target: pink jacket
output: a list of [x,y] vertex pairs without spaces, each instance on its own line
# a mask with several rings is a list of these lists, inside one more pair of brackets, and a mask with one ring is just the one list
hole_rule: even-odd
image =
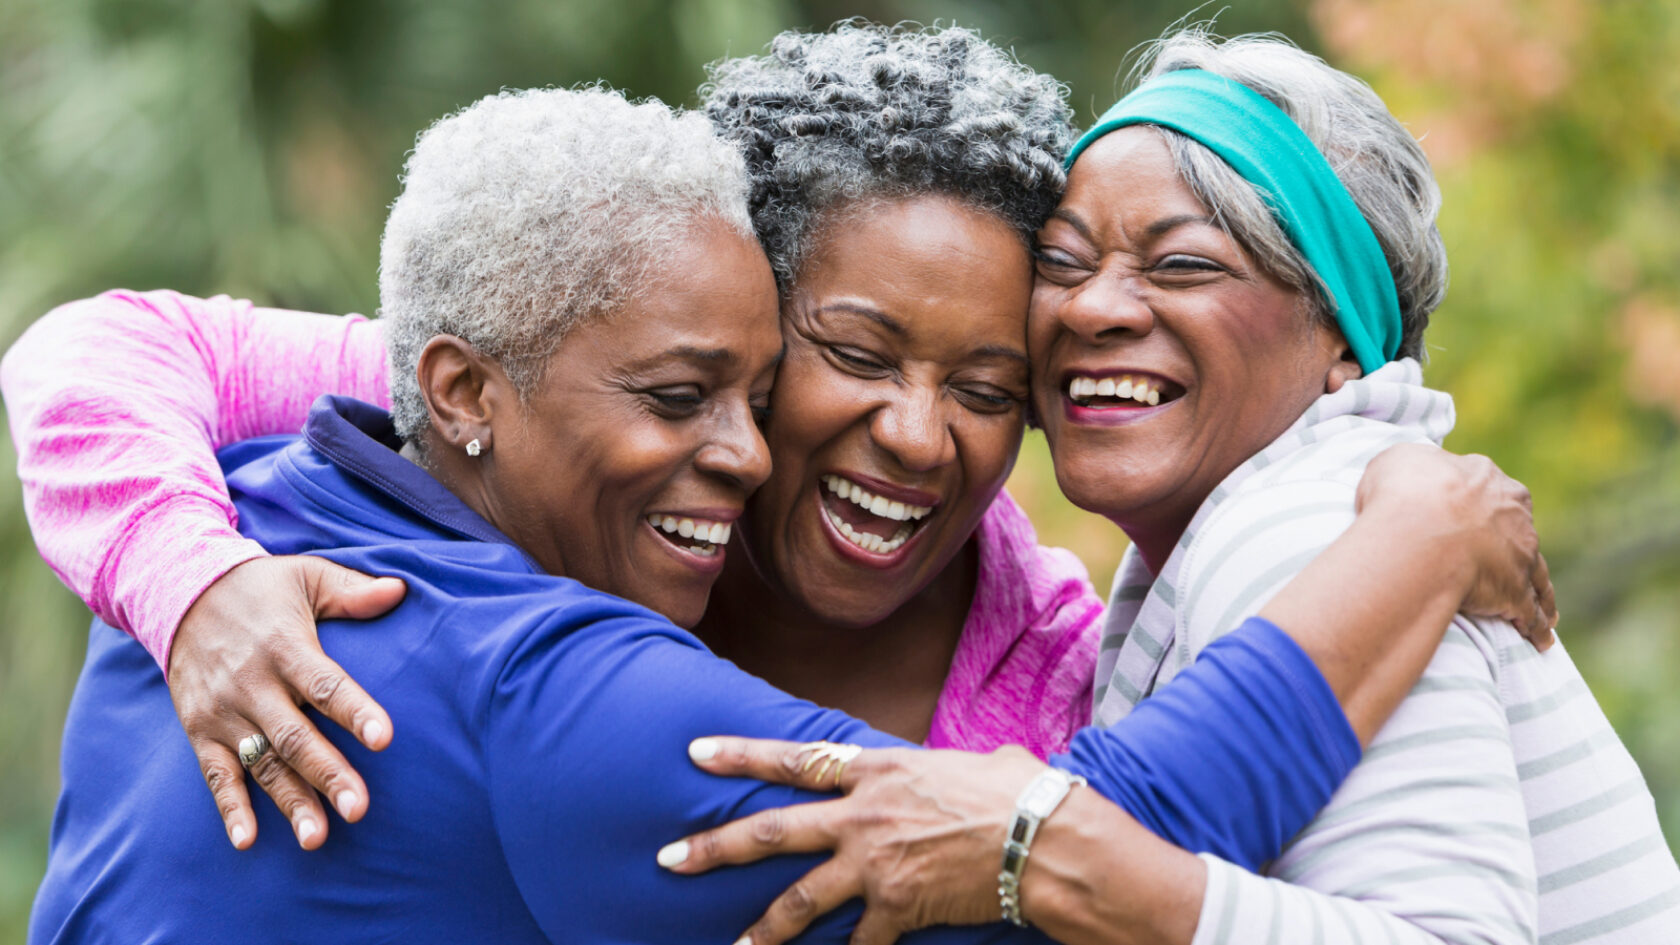
[[[314,398],[332,392],[387,406],[390,400],[381,326],[357,315],[344,318],[261,308],[225,297],[203,300],[168,292],[115,291],[58,308],[29,329],[0,362],[0,381],[19,458],[26,512],[42,556],[66,584],[106,621],[133,634],[164,667],[174,631],[200,593],[233,566],[266,553],[234,531],[237,520],[213,451],[243,438],[298,431]],[[1029,521],[1007,494],[1000,495],[979,525],[980,571],[975,597],[934,717],[928,745],[983,750],[1014,742],[1043,755],[1064,749],[1071,734],[1089,721],[1091,687],[1102,608],[1081,563],[1066,550],[1040,547]]]

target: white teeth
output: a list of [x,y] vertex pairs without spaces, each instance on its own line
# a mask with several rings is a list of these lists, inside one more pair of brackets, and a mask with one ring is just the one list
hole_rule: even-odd
[[1075,377],[1069,380],[1068,396],[1075,401],[1087,401],[1094,397],[1116,397],[1123,400],[1132,400],[1139,404],[1154,406],[1161,402],[1161,396],[1159,382],[1146,378],[1133,378],[1127,375],[1122,375],[1117,378],[1103,378],[1099,380],[1088,377]]
[[827,475],[822,478],[823,485],[832,493],[855,504],[874,515],[898,521],[913,521],[922,519],[931,513],[932,507],[917,506],[891,500],[872,494],[858,485],[838,475]]
[[688,550],[707,557],[715,554],[719,546],[727,544],[732,533],[732,524],[676,517],[668,514],[651,514],[646,518],[650,525],[668,534],[687,539],[693,538],[697,544],[688,546]]
[[861,532],[854,529],[831,510],[825,507],[823,511],[833,525],[848,541],[859,547],[876,554],[889,554],[904,545],[914,531],[914,526],[904,525],[890,538],[885,538],[866,532]]

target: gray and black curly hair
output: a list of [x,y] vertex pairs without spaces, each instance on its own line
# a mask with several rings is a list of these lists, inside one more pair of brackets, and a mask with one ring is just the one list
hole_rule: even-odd
[[699,222],[720,221],[749,240],[753,235],[746,204],[747,184],[742,158],[697,112],[679,112],[655,100],[633,102],[609,88],[506,90],[442,119],[421,134],[405,168],[403,191],[391,208],[381,247],[380,299],[389,356],[394,422],[399,436],[414,442],[430,423],[416,375],[420,354],[430,339],[443,333],[463,338],[499,364],[523,398],[531,394],[565,335],[582,321],[616,309],[664,275],[660,259]]
[[784,291],[796,277],[818,229],[830,214],[864,201],[940,195],[997,215],[1028,240],[1055,206],[1066,181],[1061,162],[1074,140],[1065,87],[966,29],[876,25],[853,19],[822,33],[787,31],[774,38],[766,55],[726,59],[710,65],[701,93],[703,108],[722,136],[743,148],[751,181],[750,204],[755,228]]

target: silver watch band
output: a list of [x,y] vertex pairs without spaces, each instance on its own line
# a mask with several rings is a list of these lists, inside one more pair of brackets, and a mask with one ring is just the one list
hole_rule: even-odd
[[1087,779],[1050,766],[1034,777],[1017,797],[1013,821],[1004,842],[1002,866],[998,876],[998,891],[1003,918],[1018,926],[1027,926],[1021,914],[1020,882],[1031,844],[1042,821],[1056,809],[1074,786],[1086,784]]

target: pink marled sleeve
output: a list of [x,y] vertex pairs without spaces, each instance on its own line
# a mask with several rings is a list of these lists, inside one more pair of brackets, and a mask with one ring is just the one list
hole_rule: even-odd
[[63,582],[107,622],[131,632],[165,668],[173,635],[183,616],[204,589],[235,565],[266,553],[234,530],[237,518],[213,451],[223,445],[259,435],[299,430],[314,399],[323,392],[344,394],[385,405],[390,398],[380,326],[356,315],[344,318],[261,308],[225,297],[202,300],[170,292],[114,292],[59,307],[32,326],[0,361],[0,382],[19,459],[26,514],[41,554]]

